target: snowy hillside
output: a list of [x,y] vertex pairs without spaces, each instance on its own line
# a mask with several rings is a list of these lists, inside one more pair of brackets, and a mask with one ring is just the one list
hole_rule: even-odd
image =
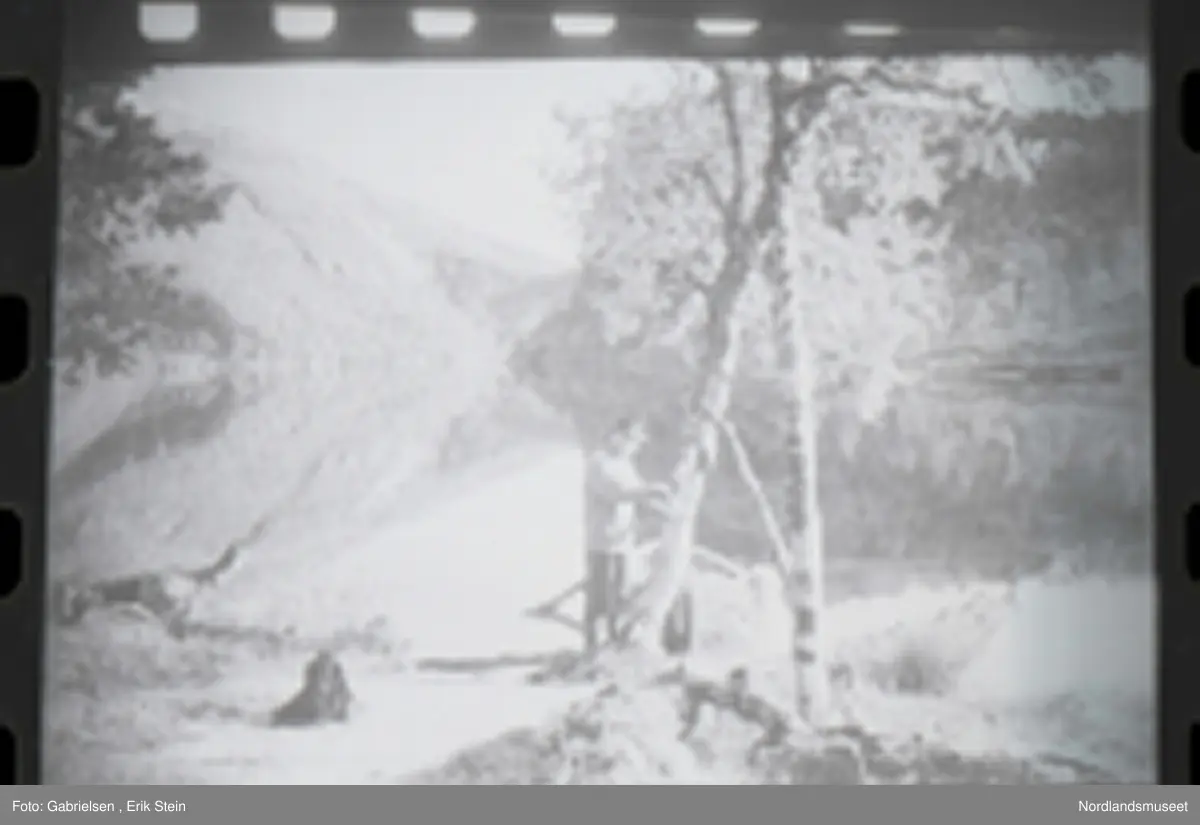
[[[540,654],[575,643],[570,631],[523,616],[526,608],[580,577],[580,464],[577,449],[559,443],[565,427],[507,369],[513,339],[562,298],[563,287],[534,256],[439,222],[397,199],[340,178],[335,171],[247,135],[219,132],[184,136],[205,148],[217,176],[237,186],[225,218],[186,241],[147,243],[137,253],[178,267],[182,286],[218,300],[243,333],[229,360],[154,353],[129,377],[91,381],[58,393],[52,574],[96,578],[165,564],[203,564],[265,515],[272,517],[267,531],[215,595],[196,604],[195,621],[246,642],[206,638],[175,646],[152,624],[101,615],[51,635],[48,666],[51,781],[163,777],[135,760],[89,758],[92,746],[107,751],[178,736],[180,695],[165,686],[229,696],[241,708],[269,702],[261,686],[288,683],[306,646],[342,639],[365,694],[395,692],[394,657],[354,663],[355,644],[400,644],[412,654],[441,659]],[[435,754],[470,744],[478,733],[465,716],[434,736]],[[495,731],[540,717],[542,699],[532,699],[520,719],[489,713]],[[220,769],[191,765],[186,782],[221,776]],[[277,765],[268,768],[263,780],[288,781]],[[444,280],[446,254],[455,260],[454,283]],[[538,575],[505,576],[514,562]],[[403,770],[399,754],[376,769]],[[413,770],[435,757],[417,750]],[[358,765],[343,781],[364,781]],[[484,708],[469,690],[465,702]],[[150,766],[166,755],[150,751]]]
[[[284,497],[295,496],[273,537],[291,535],[335,516],[343,524],[369,525],[393,512],[420,468],[431,462],[450,420],[494,399],[497,392],[520,393],[506,377],[505,354],[493,331],[459,308],[438,283],[433,263],[440,245],[457,239],[456,255],[508,255],[486,265],[504,268],[532,263],[487,241],[472,249],[470,237],[454,226],[435,235],[434,223],[343,180],[309,160],[292,158],[245,136],[227,134],[193,139],[207,145],[217,175],[235,182],[237,189],[225,220],[185,242],[147,243],[142,254],[180,266],[182,284],[216,297],[253,337],[223,370],[238,396],[222,434],[204,444],[129,464],[93,488],[58,503],[60,511],[82,505],[91,514],[74,541],[85,553],[59,553],[60,571],[84,568],[94,573],[153,563],[167,538],[181,561],[202,560],[240,533]],[[113,423],[130,419],[157,384],[122,378],[59,397],[60,466]],[[301,491],[296,488],[317,462],[316,475]],[[536,417],[536,403],[521,408]],[[200,392],[212,383],[192,381]]]

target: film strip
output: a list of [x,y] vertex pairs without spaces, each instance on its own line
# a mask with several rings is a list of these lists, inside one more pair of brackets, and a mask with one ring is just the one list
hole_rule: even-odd
[[468,7],[449,4],[370,3],[352,4],[166,4],[144,9],[125,7],[95,14],[81,10],[68,17],[67,49],[81,64],[121,53],[156,62],[285,60],[310,57],[393,60],[398,59],[488,59],[625,55],[719,57],[794,53],[798,48],[815,53],[940,53],[948,50],[1051,49],[1096,52],[1130,47],[1144,25],[1132,3],[1090,16],[1087,28],[1076,26],[1069,14],[1057,19],[1053,8],[1030,3],[1009,8],[997,27],[970,8],[938,0],[926,0],[897,14],[887,3],[863,2],[833,11],[772,3],[738,4],[644,3],[635,10],[618,4],[566,4],[526,2]]
[[[758,0],[660,0],[556,3],[525,0],[466,3],[361,2],[272,4],[250,0],[192,3],[160,3],[14,0],[0,6],[0,203],[6,208],[0,231],[0,328],[5,334],[0,360],[0,650],[0,773],[9,782],[34,785],[43,781],[42,682],[49,580],[45,555],[50,430],[52,278],[57,237],[59,140],[58,103],[65,78],[81,72],[102,76],[166,65],[270,63],[341,60],[383,62],[645,57],[740,59],[786,55],[904,57],[960,53],[1080,54],[1145,53],[1151,38],[1146,4],[1132,0],[970,0],[844,0],[840,3]],[[1184,84],[1182,121],[1180,84],[1195,64],[1187,52],[1200,37],[1194,4],[1179,0],[1156,4],[1152,48],[1154,67],[1154,329],[1156,536],[1160,631],[1157,773],[1162,784],[1200,784],[1200,601],[1195,592],[1200,571],[1200,478],[1187,444],[1200,414],[1194,367],[1200,364],[1200,299],[1188,289],[1194,277],[1189,255],[1199,197],[1196,151],[1200,150],[1200,86]]]

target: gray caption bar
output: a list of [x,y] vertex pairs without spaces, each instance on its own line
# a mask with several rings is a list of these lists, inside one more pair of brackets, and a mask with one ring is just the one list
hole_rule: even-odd
[[689,790],[613,787],[531,790],[490,788],[376,787],[198,787],[71,787],[12,786],[0,805],[0,822],[16,825],[45,825],[79,821],[82,813],[89,823],[171,823],[175,825],[224,825],[231,822],[285,823],[322,822],[361,825],[408,823],[415,825],[500,825],[610,825],[627,822],[682,823],[686,825],[792,825],[803,820],[828,825],[884,822],[890,825],[935,825],[939,823],[990,825],[1058,823],[1128,823],[1154,820],[1195,822],[1200,814],[1200,787],[1182,786],[778,787],[771,789],[696,787]]

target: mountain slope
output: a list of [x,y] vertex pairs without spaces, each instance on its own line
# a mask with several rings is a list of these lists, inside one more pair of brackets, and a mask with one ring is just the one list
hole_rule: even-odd
[[[75,475],[104,478],[104,484],[74,485],[57,509],[81,506],[90,514],[72,543],[87,553],[56,553],[59,571],[82,569],[94,574],[157,563],[167,541],[182,562],[205,558],[285,497],[294,496],[280,526],[283,536],[329,520],[360,526],[385,517],[422,469],[435,461],[452,418],[520,392],[507,377],[507,355],[494,330],[457,306],[439,282],[434,261],[437,246],[457,238],[460,254],[500,254],[494,244],[481,243],[472,251],[469,236],[456,226],[433,233],[433,222],[341,179],[334,172],[244,136],[221,134],[188,138],[206,147],[217,176],[233,181],[237,189],[224,220],[186,241],[147,241],[137,254],[179,266],[181,286],[215,297],[249,333],[216,380],[236,386],[237,404],[218,437],[179,450],[166,445],[152,457],[110,458],[104,472],[75,470]],[[153,389],[100,383],[64,398],[58,414],[64,423],[93,420],[97,409],[113,408],[106,421],[128,425]],[[492,267],[525,266],[510,250],[508,262],[488,262]],[[99,436],[74,422],[84,446]],[[548,413],[529,403],[522,412],[535,419]],[[152,441],[155,420],[139,424]],[[307,473],[315,474],[304,490],[295,489]],[[90,429],[110,433],[113,427],[95,423]],[[202,396],[212,378],[193,387]]]
[[[195,605],[199,636],[176,644],[154,625],[103,611],[51,635],[47,653],[50,782],[152,780],[163,775],[121,754],[135,751],[162,767],[161,744],[198,735],[193,707],[226,697],[244,713],[272,702],[260,686],[290,683],[301,657],[316,644],[333,644],[347,655],[355,682],[387,695],[397,687],[398,645],[426,656],[447,658],[545,652],[574,642],[569,630],[523,617],[523,609],[579,577],[579,453],[555,444],[565,432],[561,421],[511,376],[507,363],[512,339],[559,295],[534,257],[447,225],[306,159],[245,135],[217,132],[184,137],[205,147],[217,177],[234,183],[235,193],[223,220],[183,242],[146,241],[135,254],[177,267],[182,288],[218,301],[243,333],[226,359],[183,370],[189,353],[155,353],[136,376],[60,392],[52,576],[102,577],[166,564],[199,565],[266,515],[269,528],[220,587]],[[468,305],[441,281],[437,262],[448,247],[489,290],[485,303]],[[451,720],[447,742],[471,736],[470,723]],[[222,775],[209,764],[187,774],[189,782]],[[200,722],[221,749],[235,741]],[[451,441],[456,473],[441,471]],[[536,575],[507,575],[515,567]]]

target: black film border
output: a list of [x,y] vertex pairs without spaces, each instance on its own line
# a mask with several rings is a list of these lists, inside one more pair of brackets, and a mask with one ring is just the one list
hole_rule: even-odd
[[[1164,784],[1190,784],[1200,773],[1190,765],[1190,732],[1200,718],[1200,600],[1186,570],[1184,514],[1200,497],[1200,462],[1187,446],[1200,419],[1200,381],[1184,357],[1183,296],[1196,277],[1191,245],[1200,208],[1200,158],[1188,151],[1179,136],[1179,83],[1186,70],[1200,64],[1200,8],[1191,0],[1159,0],[1152,5],[1136,0],[839,0],[604,0],[555,3],[547,0],[499,0],[465,3],[479,15],[473,36],[463,43],[429,43],[402,26],[410,8],[459,4],[374,1],[290,4],[336,6],[338,21],[332,36],[319,42],[286,42],[271,29],[272,4],[258,0],[223,0],[198,3],[201,25],[193,40],[176,44],[147,42],[138,31],[139,3],[127,0],[6,0],[0,4],[0,75],[32,79],[43,97],[40,149],[32,165],[0,175],[0,293],[23,296],[32,311],[32,366],[17,384],[0,388],[0,503],[14,506],[24,519],[24,578],[17,590],[0,604],[0,721],[17,736],[17,782],[40,783],[46,496],[46,460],[50,421],[50,322],[58,188],[57,104],[62,71],[137,68],[162,63],[226,63],[326,59],[393,60],[609,56],[746,57],[790,52],[910,54],[1004,50],[1096,53],[1151,48],[1155,79],[1153,202],[1157,552],[1160,587],[1159,773]],[[561,38],[549,26],[552,13],[614,13],[622,23],[614,36],[596,41]],[[716,40],[696,35],[697,18],[754,19],[759,27],[753,37]],[[894,24],[902,33],[872,41],[847,33],[846,23]]]

